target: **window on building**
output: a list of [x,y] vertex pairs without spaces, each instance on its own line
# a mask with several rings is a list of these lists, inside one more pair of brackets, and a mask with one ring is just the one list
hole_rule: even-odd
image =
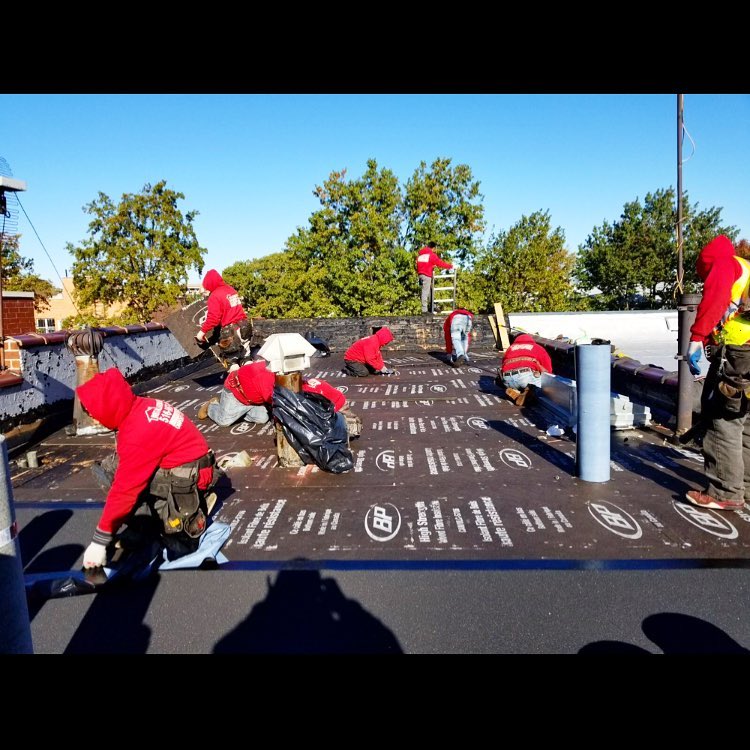
[[42,318],[37,320],[37,331],[40,333],[51,333],[56,330],[55,319],[51,318]]

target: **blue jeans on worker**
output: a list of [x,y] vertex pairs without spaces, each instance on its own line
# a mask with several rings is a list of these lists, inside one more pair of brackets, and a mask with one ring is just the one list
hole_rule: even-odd
[[470,361],[468,356],[469,336],[472,326],[472,319],[467,315],[459,314],[452,317],[450,331],[453,353],[453,360],[463,357],[467,363]]
[[269,421],[268,411],[265,405],[242,404],[229,389],[223,388],[219,403],[210,403],[207,412],[209,417],[220,426],[230,426],[242,418],[247,422],[264,423]]
[[541,389],[541,374],[535,375],[531,368],[520,368],[518,369],[505,372],[501,376],[504,384],[508,387],[521,391],[529,385],[533,385]]

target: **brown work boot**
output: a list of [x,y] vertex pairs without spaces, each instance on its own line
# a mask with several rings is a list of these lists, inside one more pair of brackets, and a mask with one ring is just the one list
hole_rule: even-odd
[[209,400],[203,403],[199,408],[197,414],[197,419],[203,420],[208,417],[208,408],[210,404],[215,403],[219,403],[219,397],[214,397]]
[[514,400],[516,405],[520,407],[524,405],[528,400],[530,403],[531,399],[529,398],[530,392],[528,385],[524,390],[520,392],[518,396]]
[[505,393],[510,399],[515,402],[521,396],[521,392],[511,387],[507,387]]

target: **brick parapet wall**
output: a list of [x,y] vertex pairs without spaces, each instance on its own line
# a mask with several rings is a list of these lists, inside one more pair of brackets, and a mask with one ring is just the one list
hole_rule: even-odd
[[7,336],[34,332],[36,328],[36,322],[34,306],[34,300],[32,297],[16,298],[8,298],[3,295],[2,305],[3,333]]

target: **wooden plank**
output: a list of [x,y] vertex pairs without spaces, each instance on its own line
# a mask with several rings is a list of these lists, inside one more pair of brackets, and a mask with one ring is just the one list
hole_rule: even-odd
[[495,342],[495,346],[498,350],[500,347],[500,343],[499,334],[496,322],[495,315],[487,315],[492,330]]
[[501,344],[501,349],[506,350],[510,347],[510,342],[508,332],[508,328],[505,323],[505,317],[503,311],[502,304],[497,301],[494,305],[496,316],[496,323],[498,328]]

